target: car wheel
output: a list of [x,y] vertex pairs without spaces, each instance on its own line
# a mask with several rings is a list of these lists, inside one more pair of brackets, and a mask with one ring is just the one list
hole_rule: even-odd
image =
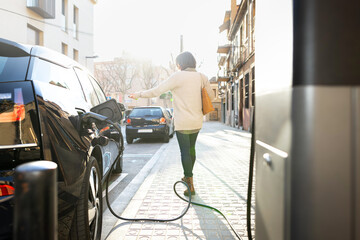
[[71,231],[71,239],[87,239],[96,240],[100,239],[101,235],[102,225],[102,195],[101,174],[96,160],[94,157],[90,157],[90,158],[82,186],[80,197],[77,204],[76,209],[76,215],[74,219],[73,224]]
[[170,136],[170,138],[173,138],[174,134],[174,130]]
[[126,140],[128,144],[132,144],[133,143],[133,139],[131,138],[126,137]]
[[164,142],[167,143],[168,143],[170,138],[168,130],[167,132],[166,130],[165,135],[163,139]]
[[121,156],[118,160],[116,164],[115,162],[115,166],[113,171],[115,172],[113,173],[122,173],[123,165],[123,156]]

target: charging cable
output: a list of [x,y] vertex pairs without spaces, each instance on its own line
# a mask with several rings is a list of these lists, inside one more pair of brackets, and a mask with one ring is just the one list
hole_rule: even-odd
[[[124,141],[121,129],[118,125],[107,119],[105,121],[115,127],[119,133],[120,137],[120,143],[121,145],[118,156],[117,156],[115,161],[112,163],[109,174],[107,175],[106,182],[106,202],[111,213],[117,218],[126,221],[131,221],[135,222],[139,221],[162,222],[168,222],[175,221],[181,218],[186,214],[189,209],[191,204],[194,205],[210,209],[220,214],[227,222],[234,233],[238,239],[242,240],[242,239],[230,222],[222,212],[215,208],[207,205],[194,202],[191,201],[191,192],[189,187],[186,182],[182,181],[178,181],[174,183],[173,188],[176,195],[182,200],[188,203],[187,205],[179,216],[174,218],[168,219],[159,219],[137,218],[128,218],[122,217],[115,213],[110,204],[108,196],[108,187],[110,176],[112,175],[112,171],[115,165],[122,155],[124,150]],[[176,185],[180,183],[186,186],[187,189],[190,194],[188,200],[179,195],[176,189]]]
[[253,112],[253,119],[251,129],[251,138],[250,157],[249,170],[248,183],[247,202],[247,231],[248,239],[253,239],[252,235],[251,226],[251,200],[252,196],[253,176],[254,169],[255,153],[255,109]]

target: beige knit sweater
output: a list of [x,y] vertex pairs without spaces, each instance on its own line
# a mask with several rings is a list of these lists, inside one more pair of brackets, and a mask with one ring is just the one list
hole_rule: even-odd
[[210,86],[210,84],[207,78],[204,74],[198,72],[194,69],[189,69],[189,68],[183,71],[176,72],[165,81],[161,82],[158,86],[149,90],[138,92],[134,94],[134,98],[151,98],[159,96],[167,91],[171,91],[173,96],[174,116],[175,131],[201,129],[203,121],[201,93],[201,88],[205,87],[211,100],[215,98],[214,94]]

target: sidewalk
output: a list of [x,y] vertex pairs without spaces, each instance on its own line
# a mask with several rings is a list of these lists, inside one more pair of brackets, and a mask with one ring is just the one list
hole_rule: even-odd
[[[242,238],[246,240],[246,206],[250,144],[250,134],[217,122],[206,122],[198,137],[196,148],[197,152],[197,159],[194,169],[194,182],[196,194],[191,200],[217,208],[224,213]],[[181,214],[187,203],[179,199],[173,192],[173,184],[183,177],[180,155],[176,135],[169,143],[165,145],[158,155],[155,163],[139,189],[120,216],[131,218],[157,218],[164,219],[173,218]],[[102,239],[112,240],[129,239],[237,239],[226,222],[219,214],[211,210],[197,206],[191,206],[187,214],[181,219],[173,222],[165,223],[141,222],[129,222],[118,220],[108,235],[106,232]],[[254,226],[254,211],[255,201],[253,196],[252,207],[252,226]],[[182,193],[185,187],[178,183],[177,192]]]

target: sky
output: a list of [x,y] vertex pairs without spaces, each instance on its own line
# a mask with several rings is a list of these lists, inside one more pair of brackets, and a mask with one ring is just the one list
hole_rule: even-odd
[[217,50],[219,35],[219,27],[223,22],[225,11],[230,10],[230,0],[99,0],[94,9],[94,52],[98,57],[95,62],[111,60],[116,57],[120,57],[125,53],[139,59],[150,60],[153,64],[167,66],[171,58],[171,54],[175,58],[180,52],[180,35],[183,35],[183,50],[193,53],[199,66],[198,70],[204,73],[210,78],[217,75]]

